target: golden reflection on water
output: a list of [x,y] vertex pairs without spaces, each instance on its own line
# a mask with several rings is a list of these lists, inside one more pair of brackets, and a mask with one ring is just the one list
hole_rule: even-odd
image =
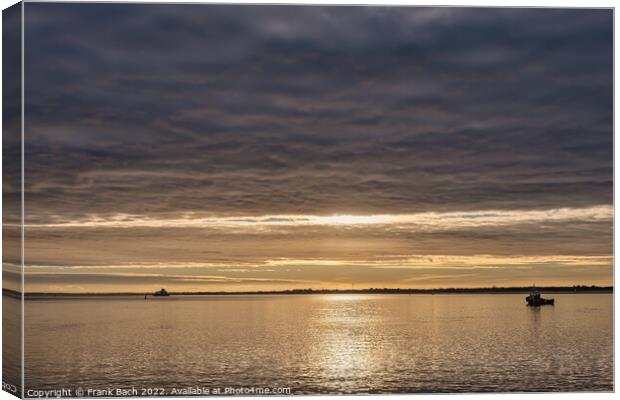
[[351,377],[357,377],[361,374],[368,374],[377,363],[375,361],[376,353],[372,351],[372,334],[380,318],[369,310],[367,296],[350,294],[341,296],[335,295],[326,295],[321,301],[329,305],[321,308],[315,316],[314,322],[321,331],[320,339],[317,344],[322,364],[321,368],[326,376],[330,376],[340,380],[346,391],[357,389],[351,386],[357,381]]
[[69,386],[104,387],[118,385],[139,386],[162,385],[166,387],[193,386],[290,386],[294,393],[410,393],[419,392],[612,390],[613,377],[612,294],[576,295],[554,295],[557,306],[534,309],[525,306],[524,295],[342,295],[174,297],[151,301],[136,299],[30,300],[26,302],[26,387],[55,388],[60,382]]

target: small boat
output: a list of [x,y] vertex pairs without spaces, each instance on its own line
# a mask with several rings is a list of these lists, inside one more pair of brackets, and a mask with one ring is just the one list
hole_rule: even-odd
[[554,299],[548,299],[542,298],[539,291],[535,289],[531,289],[529,296],[526,297],[526,301],[528,306],[535,306],[535,307],[543,305],[554,305]]
[[171,295],[163,288],[161,290],[157,291],[153,294],[153,296],[158,297],[166,297]]

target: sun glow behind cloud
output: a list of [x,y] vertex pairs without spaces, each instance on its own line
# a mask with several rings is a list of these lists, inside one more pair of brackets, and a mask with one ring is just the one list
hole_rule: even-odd
[[[242,262],[235,260],[224,262],[150,263],[130,263],[110,265],[27,265],[26,270],[26,282],[30,291],[45,291],[46,286],[40,282],[53,282],[62,291],[71,291],[74,284],[82,285],[76,291],[107,291],[111,287],[128,284],[148,290],[153,286],[164,285],[175,290],[186,290],[190,287],[194,290],[260,290],[272,288],[348,288],[354,282],[358,288],[371,287],[427,287],[434,287],[441,282],[453,286],[471,286],[507,283],[529,284],[533,281],[542,283],[550,281],[545,270],[569,270],[574,274],[585,274],[595,281],[605,284],[605,279],[600,277],[613,263],[613,256],[579,256],[569,255],[547,256],[498,256],[485,254],[466,256],[449,256],[430,254],[395,254],[364,259],[328,258],[302,258],[282,257]],[[7,273],[16,272],[20,266],[5,265]],[[492,280],[480,282],[480,276],[490,276]],[[574,284],[579,282],[568,280],[562,284]],[[509,270],[509,281],[504,275]]]
[[26,282],[29,291],[92,291],[149,290],[163,286],[176,290],[252,290],[302,288],[350,288],[352,281],[358,287],[457,287],[544,284],[564,285],[581,284],[609,284],[613,262],[609,252],[613,206],[580,207],[540,210],[506,210],[488,209],[447,212],[313,215],[308,214],[234,215],[207,215],[203,213],[168,213],[144,215],[117,214],[87,215],[78,219],[53,219],[53,223],[25,224],[30,256],[26,269]]
[[594,206],[583,208],[563,208],[543,210],[482,210],[462,212],[450,212],[442,213],[434,212],[402,214],[356,215],[345,214],[335,215],[272,215],[231,217],[209,216],[199,213],[185,213],[180,216],[166,217],[154,217],[138,215],[120,214],[105,216],[90,216],[80,219],[44,224],[27,224],[26,228],[114,228],[161,227],[176,228],[215,228],[219,227],[244,228],[278,226],[355,226],[378,225],[416,226],[430,230],[434,229],[502,225],[525,223],[552,222],[576,220],[583,221],[602,221],[611,220],[613,216],[613,206]]
[[[348,267],[363,266],[375,268],[469,268],[500,268],[508,266],[529,266],[533,264],[590,265],[610,265],[613,260],[613,256],[577,256],[569,255],[547,256],[498,256],[485,254],[466,256],[450,256],[429,254],[425,255],[414,254],[410,255],[398,255],[378,256],[372,259],[320,258],[293,258],[285,257],[256,260],[251,262],[236,260],[225,262],[147,263],[131,263],[108,265],[70,265],[72,266],[30,264],[26,268],[33,272],[80,270],[126,270],[131,271],[173,269],[195,269],[208,268],[223,272],[274,272],[277,268],[292,267],[296,268],[311,267]],[[9,269],[14,268],[17,272],[21,266],[8,263],[4,266]]]

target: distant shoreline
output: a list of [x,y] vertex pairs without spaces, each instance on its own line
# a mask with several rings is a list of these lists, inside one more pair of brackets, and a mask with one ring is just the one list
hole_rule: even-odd
[[[170,292],[170,296],[215,295],[296,295],[327,294],[495,294],[528,293],[532,287],[492,287],[490,288],[448,288],[426,289],[397,289],[379,288],[343,290],[325,290],[301,289],[278,291],[250,291],[228,292],[224,291],[210,292]],[[31,292],[24,294],[24,298],[75,297],[91,297],[138,296],[147,296],[151,297],[153,293],[136,292],[98,293],[55,293]],[[567,287],[536,287],[540,292],[549,293],[613,293],[613,286],[590,286],[578,285]],[[9,289],[3,288],[3,295],[18,298],[23,297],[20,292]]]

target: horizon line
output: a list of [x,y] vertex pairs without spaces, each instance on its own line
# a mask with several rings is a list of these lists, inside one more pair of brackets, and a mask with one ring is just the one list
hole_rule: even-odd
[[[254,294],[355,294],[392,293],[415,293],[422,294],[426,293],[491,292],[515,292],[528,291],[534,288],[548,291],[552,290],[565,292],[590,291],[600,291],[613,292],[614,286],[582,285],[573,285],[571,286],[510,286],[502,287],[498,286],[484,287],[455,287],[433,288],[426,289],[418,288],[376,288],[354,289],[319,289],[305,288],[297,289],[249,291],[173,291],[167,292],[171,295],[223,295]],[[156,291],[151,291],[147,292],[23,292],[23,296],[118,296],[122,295],[129,296],[152,296]],[[7,288],[2,289],[3,294],[21,296],[22,292]]]

